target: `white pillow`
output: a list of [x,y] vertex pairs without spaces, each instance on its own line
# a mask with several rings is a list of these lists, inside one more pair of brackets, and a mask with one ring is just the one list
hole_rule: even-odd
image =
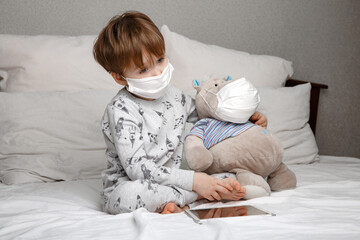
[[314,135],[308,123],[310,111],[310,101],[311,85],[309,83],[292,87],[270,88],[257,88],[261,99],[258,110],[266,115],[268,119],[268,129],[278,137],[284,149],[284,157],[283,161],[287,164],[306,164],[318,160],[318,149]]
[[95,61],[92,54],[92,50],[95,36],[79,36],[75,37],[63,36],[48,36],[44,35],[34,36],[6,35],[0,35],[0,76],[4,79],[0,81],[1,91],[9,92],[30,91],[62,91],[78,89],[109,88],[113,88],[117,85],[110,75]]
[[117,90],[82,90],[84,91],[60,92],[4,93],[0,92],[0,180],[7,184],[15,184],[28,182],[45,181],[70,180],[92,178],[99,178],[102,170],[106,168],[105,151],[105,145],[101,130],[100,122],[106,106],[116,94]]
[[229,75],[234,79],[244,77],[250,81],[256,87],[277,87],[284,86],[285,81],[293,75],[292,63],[288,61],[278,57],[262,55],[252,55],[248,53],[224,48],[218,46],[205,44],[188,38],[170,31],[168,27],[165,25],[160,28],[165,40],[166,53],[175,70],[173,74],[172,83],[177,87],[186,92],[192,94],[196,91],[192,88],[192,83],[193,79],[222,78]]

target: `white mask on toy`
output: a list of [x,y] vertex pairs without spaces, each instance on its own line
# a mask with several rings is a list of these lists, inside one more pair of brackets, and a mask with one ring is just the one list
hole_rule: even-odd
[[209,93],[216,95],[218,102],[217,108],[213,109],[207,102],[204,96],[201,96],[209,107],[214,110],[215,114],[222,120],[237,123],[246,123],[256,110],[260,102],[260,96],[259,96],[256,88],[248,81],[244,77],[233,81],[229,83],[222,87],[218,93],[213,93],[206,90],[208,94]]
[[169,63],[168,64],[160,75],[156,76],[138,79],[128,78],[123,77],[127,82],[128,85],[126,86],[128,91],[138,96],[149,99],[157,99],[163,97],[165,94],[170,82],[173,70],[174,70],[173,66]]

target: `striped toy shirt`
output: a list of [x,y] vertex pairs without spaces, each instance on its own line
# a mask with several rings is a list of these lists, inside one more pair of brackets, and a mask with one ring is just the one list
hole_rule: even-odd
[[187,136],[191,135],[195,135],[203,139],[204,146],[209,149],[216,144],[227,138],[236,136],[241,133],[254,126],[254,124],[248,121],[248,122],[241,124],[229,122],[225,122],[220,120],[218,120],[211,118],[204,118],[195,123],[195,124]]

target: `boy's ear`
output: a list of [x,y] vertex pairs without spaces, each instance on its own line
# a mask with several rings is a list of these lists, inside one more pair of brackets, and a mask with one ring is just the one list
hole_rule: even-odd
[[111,74],[114,79],[118,84],[126,86],[124,85],[127,85],[127,83],[125,79],[123,79],[123,78],[120,74],[112,72],[111,73]]
[[196,79],[194,80],[193,81],[193,86],[196,90],[198,93],[201,89],[200,86],[200,82]]

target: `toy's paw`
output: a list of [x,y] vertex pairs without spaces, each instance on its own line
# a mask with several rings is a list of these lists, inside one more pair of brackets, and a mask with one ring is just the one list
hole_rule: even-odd
[[199,171],[203,171],[209,168],[211,165],[213,161],[213,157],[211,153],[205,147],[199,146],[195,146],[191,148],[191,152],[186,153],[186,158],[188,165],[192,170]]
[[269,196],[270,194],[271,193],[267,191],[263,188],[255,185],[248,185],[244,186],[246,188],[246,192],[244,197],[242,198],[247,200],[260,197]]

